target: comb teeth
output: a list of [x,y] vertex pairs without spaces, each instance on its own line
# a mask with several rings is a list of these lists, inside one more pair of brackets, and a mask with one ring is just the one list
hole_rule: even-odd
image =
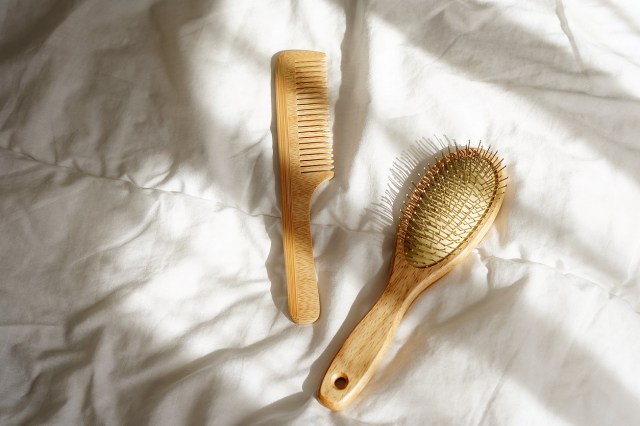
[[477,228],[496,206],[494,202],[497,195],[503,193],[506,187],[505,178],[501,178],[504,166],[495,153],[480,147],[472,148],[468,145],[462,149],[456,148],[441,157],[423,176],[406,203],[406,207],[400,223],[399,236],[403,240],[405,259],[415,267],[429,267],[438,263],[462,250]]
[[326,61],[324,57],[315,59],[296,60],[295,65],[296,106],[298,129],[298,142],[300,166],[301,173],[321,172],[333,170],[333,153],[331,135],[326,66]]

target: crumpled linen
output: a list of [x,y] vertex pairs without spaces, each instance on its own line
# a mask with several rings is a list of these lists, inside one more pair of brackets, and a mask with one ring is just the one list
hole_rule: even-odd
[[[640,342],[640,225],[640,141],[640,15],[633,1],[589,2],[562,0],[529,3],[412,1],[404,3],[324,0],[310,2],[172,1],[105,2],[91,1],[8,1],[0,9],[0,424],[40,424],[376,424],[637,424],[640,420]],[[324,371],[345,338],[376,300],[386,283],[399,207],[412,169],[450,141],[492,144],[505,159],[510,180],[504,205],[487,239],[461,265],[422,295],[408,312],[374,378],[350,408],[333,414],[314,398]],[[296,326],[287,318],[280,213],[272,75],[273,55],[285,49],[307,49],[327,52],[334,141],[335,177],[319,190],[312,205],[312,232],[322,308],[321,318],[311,326]]]

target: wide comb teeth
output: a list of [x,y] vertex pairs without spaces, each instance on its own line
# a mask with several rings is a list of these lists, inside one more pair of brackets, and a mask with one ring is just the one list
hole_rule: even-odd
[[297,113],[299,155],[300,169],[301,173],[333,171],[333,153],[331,136],[326,65],[325,57],[316,59],[296,60],[295,65],[296,109]]
[[443,155],[422,177],[406,203],[406,207],[400,223],[399,235],[403,242],[405,258],[415,267],[428,267],[440,262],[461,250],[487,216],[497,207],[494,201],[498,195],[502,195],[506,187],[506,179],[502,173],[504,166],[496,153],[480,147],[472,148],[468,145],[459,151],[457,146],[453,152],[448,148],[448,155]]

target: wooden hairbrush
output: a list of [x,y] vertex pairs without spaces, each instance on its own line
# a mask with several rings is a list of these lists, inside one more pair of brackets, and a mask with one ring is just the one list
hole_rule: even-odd
[[342,410],[357,396],[372,377],[384,354],[403,315],[418,295],[464,259],[481,240],[492,224],[502,203],[506,187],[506,178],[502,161],[495,153],[481,147],[473,148],[468,145],[463,148],[450,149],[424,174],[407,200],[398,228],[390,276],[387,286],[373,307],[352,332],[334,358],[325,375],[320,387],[318,397],[323,404],[333,410]]
[[323,52],[303,51],[285,51],[278,54],[275,71],[276,106],[282,213],[282,223],[289,311],[292,321],[302,324],[314,322],[319,317],[320,305],[313,257],[310,227],[310,203],[314,192],[321,183],[333,177],[333,159],[329,113],[326,61],[326,56]]

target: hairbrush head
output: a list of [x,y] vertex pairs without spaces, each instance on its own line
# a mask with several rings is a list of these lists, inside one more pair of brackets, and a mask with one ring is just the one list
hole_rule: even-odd
[[502,175],[504,167],[495,153],[481,147],[473,148],[467,145],[464,149],[455,149],[442,156],[422,177],[407,202],[400,224],[398,236],[403,242],[403,250],[406,260],[414,267],[421,268],[433,266],[461,251],[492,210],[496,208],[498,195],[504,193],[506,182]]

